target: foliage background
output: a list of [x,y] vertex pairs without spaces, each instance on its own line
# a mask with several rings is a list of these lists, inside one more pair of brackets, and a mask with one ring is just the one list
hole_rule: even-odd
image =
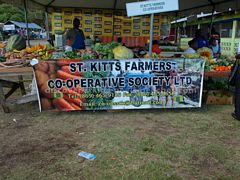
[[[17,7],[10,4],[2,3],[2,5],[0,1],[0,22],[3,23],[4,23],[10,20],[15,21],[23,22],[25,21],[24,12],[24,8],[22,7]],[[41,10],[33,10],[35,11],[28,10],[28,21],[30,22],[34,22],[40,25],[43,25],[44,19],[44,12]]]

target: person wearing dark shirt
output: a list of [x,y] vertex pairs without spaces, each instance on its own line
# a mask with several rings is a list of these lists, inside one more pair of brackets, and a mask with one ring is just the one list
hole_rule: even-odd
[[198,49],[204,47],[208,47],[208,43],[207,39],[203,36],[201,29],[198,29],[195,34],[195,36],[194,40],[196,40],[198,44]]
[[67,41],[67,45],[71,46],[74,49],[85,49],[85,45],[84,40],[85,42],[85,37],[83,32],[80,28],[79,30],[80,22],[80,20],[78,18],[74,18],[73,23],[73,28],[68,31],[67,32],[66,37]]
[[240,121],[240,55],[239,53],[236,57],[238,65],[238,70],[236,71],[235,86],[235,111],[236,112],[232,113],[233,118],[235,118],[235,119]]

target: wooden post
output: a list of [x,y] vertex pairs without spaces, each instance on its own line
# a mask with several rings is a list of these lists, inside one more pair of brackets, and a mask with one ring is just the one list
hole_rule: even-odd
[[6,103],[6,100],[5,95],[3,89],[3,85],[0,79],[0,104],[2,107],[4,112],[6,113],[10,113],[10,110]]
[[21,92],[22,96],[25,95],[26,95],[26,91],[24,86],[23,77],[24,76],[20,75],[18,77],[19,81],[19,85]]

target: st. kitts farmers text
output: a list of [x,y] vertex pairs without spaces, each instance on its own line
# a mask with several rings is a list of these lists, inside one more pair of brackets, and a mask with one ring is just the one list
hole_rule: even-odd
[[[176,65],[174,62],[168,61],[124,61],[124,63],[117,61],[101,61],[99,62],[90,62],[86,68],[84,62],[70,63],[69,68],[70,66],[70,72],[74,73],[75,72],[113,72],[111,71],[120,72],[131,72],[132,74],[140,72],[143,72],[140,76],[130,77],[123,76],[111,77],[106,77],[94,79],[95,78],[87,78],[79,77],[79,78],[63,80],[59,79],[52,79],[48,81],[48,87],[51,89],[61,89],[62,87],[73,88],[79,86],[83,88],[107,88],[112,87],[117,88],[126,87],[126,84],[128,87],[151,86],[161,86],[165,85],[168,86],[172,85],[177,86],[192,85],[192,78],[189,76],[168,75],[170,76],[163,75],[153,76],[149,76],[150,72],[169,72],[173,70]],[[148,71],[147,73],[143,73],[146,71]]]

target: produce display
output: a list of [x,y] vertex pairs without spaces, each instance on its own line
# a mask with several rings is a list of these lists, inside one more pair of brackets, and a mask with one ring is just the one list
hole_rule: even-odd
[[212,65],[212,69],[216,71],[227,71],[231,70],[232,67],[234,63],[234,60],[226,56],[221,56],[221,57],[216,60],[218,61],[214,61],[210,62]]
[[0,48],[5,48],[6,46],[6,44],[0,43]]
[[51,59],[63,59],[61,58],[68,59],[72,59],[79,58],[83,60],[94,59],[107,59],[111,60],[115,58],[116,59],[130,59],[134,57],[133,51],[125,47],[120,45],[119,43],[113,42],[111,43],[104,44],[102,43],[96,43],[93,47],[92,49],[80,50],[75,50],[71,52],[61,52],[53,53]]
[[[45,45],[40,44],[30,47],[26,47],[21,37],[17,36],[12,36],[9,40],[7,46],[0,44],[2,48],[6,48],[8,51],[2,58],[0,55],[0,64],[4,67],[13,61],[15,66],[19,66],[21,61],[23,66],[28,65],[30,61],[34,58],[38,59],[41,62],[35,66],[35,74],[38,80],[38,87],[41,99],[41,106],[43,110],[64,110],[68,111],[75,110],[84,110],[83,103],[92,104],[108,104],[111,100],[112,97],[106,97],[102,90],[97,88],[84,89],[79,86],[69,89],[63,87],[59,89],[55,88],[50,90],[49,88],[48,80],[57,79],[66,83],[68,79],[79,79],[84,78],[95,79],[99,79],[107,77],[111,77],[111,72],[71,72],[69,66],[71,62],[78,62],[90,60],[98,60],[105,59],[103,60],[122,59],[131,59],[135,57],[140,58],[150,58],[148,53],[145,49],[142,55],[138,52],[141,50],[134,51],[118,43],[114,42],[105,44],[101,43],[97,43],[93,45],[92,49],[80,50],[74,50],[70,52],[64,52]],[[200,48],[196,54],[185,54],[185,58],[191,58],[195,59],[200,57],[206,59],[205,67],[205,71],[219,72],[226,71],[230,71],[235,61],[229,57],[223,56],[214,60],[212,50],[208,48]],[[218,83],[212,84],[217,89],[224,89],[227,83]],[[161,54],[152,53],[152,58],[157,59],[161,58]],[[92,109],[101,108],[93,105]],[[4,60],[8,64],[3,64]],[[106,93],[111,94],[111,92]]]
[[113,49],[114,58],[117,59],[130,59],[134,57],[133,51],[129,49],[124,46],[117,46],[117,47]]
[[[34,58],[45,61],[51,59],[49,60],[78,59],[84,60],[97,59],[130,59],[135,57],[140,58],[150,58],[149,53],[144,50],[144,54],[140,55],[137,51],[140,50],[134,50],[134,52],[126,47],[116,42],[106,43],[107,44],[101,43],[97,43],[93,45],[92,49],[82,50],[75,50],[71,52],[65,52],[56,50],[46,45],[39,44],[31,47],[27,47],[25,42],[21,36],[16,35],[11,37],[8,41],[6,48],[8,51],[5,55],[5,57],[1,57],[0,61],[5,61],[9,62],[9,60],[20,60],[24,62],[23,64],[26,65],[26,61],[28,62]],[[194,54],[184,54],[184,58],[197,58],[201,57],[206,59],[206,63],[205,68],[206,71],[229,71],[234,63],[235,62],[228,57],[223,56],[218,59],[213,59],[213,54],[211,49],[205,47],[200,49]],[[160,55],[153,53],[151,58],[155,59],[162,58],[161,53]],[[6,47],[2,43],[1,47]],[[163,53],[168,50],[164,49]],[[168,49],[172,52],[173,50]]]
[[33,60],[31,59],[36,58],[40,60],[46,60],[50,58],[52,50],[45,45],[43,45],[39,44],[31,47],[27,47],[19,51],[20,50],[15,49],[6,53],[5,56],[7,60],[11,59],[28,60]]
[[234,63],[234,59],[229,58],[231,57],[224,56],[219,57],[221,58],[215,59],[211,59],[210,61],[206,61],[205,70],[208,71],[216,71],[220,72],[225,71],[230,71]]
[[97,54],[97,58],[100,59],[113,59],[114,57],[113,49],[119,46],[120,46],[120,44],[115,42],[111,42],[113,43],[102,44],[104,43],[96,43],[93,48],[93,49]]
[[213,60],[213,54],[212,50],[206,47],[202,47],[204,48],[201,48],[197,50],[197,54],[201,57],[202,57],[210,61],[212,58]]
[[26,48],[26,40],[24,39],[25,38],[19,35],[13,35],[15,36],[11,36],[8,40],[8,42],[6,47],[7,51],[19,50],[19,51]]
[[211,49],[204,47],[205,48],[201,48],[196,52],[198,53],[192,54],[185,54],[183,55],[187,58],[198,58],[200,57],[206,59],[205,68],[206,71],[219,71],[217,72],[226,71],[230,71],[234,63],[234,59],[230,57],[224,56],[222,55],[220,58],[216,59],[213,58],[213,54]]

